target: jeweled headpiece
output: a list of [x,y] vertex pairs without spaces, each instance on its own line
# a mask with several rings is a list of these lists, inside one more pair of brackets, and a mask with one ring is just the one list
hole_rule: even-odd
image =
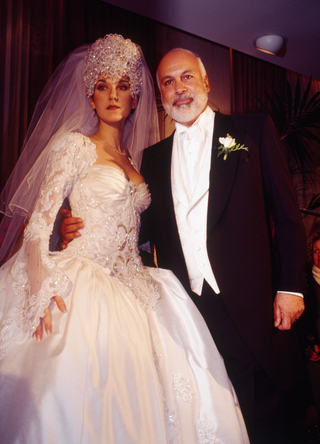
[[104,77],[109,78],[114,82],[125,76],[130,77],[130,92],[132,96],[140,95],[142,85],[142,59],[140,47],[132,42],[130,39],[124,39],[121,35],[115,34],[108,34],[103,38],[99,39],[88,48],[87,54],[84,60],[84,83],[86,94],[88,98],[93,95],[95,86],[100,75]]

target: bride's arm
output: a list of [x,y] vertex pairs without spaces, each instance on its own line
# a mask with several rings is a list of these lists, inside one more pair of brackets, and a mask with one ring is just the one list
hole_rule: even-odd
[[[83,140],[81,135],[77,134],[71,134],[66,140],[64,146],[61,147],[51,163],[46,179],[41,190],[40,198],[30,220],[28,227],[25,234],[25,239],[28,239],[28,230],[31,226],[32,237],[38,240],[44,239],[43,245],[36,245],[35,252],[29,256],[37,259],[31,262],[28,273],[32,290],[32,295],[38,293],[45,280],[51,281],[50,288],[46,293],[50,293],[50,299],[54,300],[59,309],[65,313],[67,310],[63,298],[70,292],[66,290],[65,285],[60,286],[56,276],[58,271],[62,276],[63,272],[59,269],[56,269],[55,278],[51,278],[50,273],[47,275],[46,264],[39,264],[36,256],[39,252],[45,252],[45,257],[49,256],[49,240],[58,209],[64,199],[70,192],[81,171],[87,166],[93,162],[93,151],[83,146]],[[40,318],[39,324],[35,331],[34,336],[37,340],[41,340],[43,336],[43,327],[48,335],[52,332],[51,316],[48,306],[44,311],[44,316]],[[31,241],[31,248],[34,248],[33,244]],[[62,281],[66,278],[63,274]],[[48,227],[47,233],[44,227]],[[41,286],[37,285],[40,281]]]
[[[15,343],[22,342],[36,332],[41,318],[48,314],[48,307],[51,299],[60,295],[59,304],[62,309],[61,299],[66,297],[71,290],[72,285],[67,276],[55,264],[49,250],[49,241],[56,215],[64,199],[70,192],[79,175],[83,173],[90,164],[94,163],[94,153],[84,145],[81,134],[71,134],[62,141],[60,146],[51,154],[37,203],[24,233],[24,242],[10,266],[10,276],[14,297],[6,303],[6,312],[4,316],[4,324],[8,327],[2,329],[0,333],[0,351]],[[50,333],[51,327],[46,316],[46,327]]]

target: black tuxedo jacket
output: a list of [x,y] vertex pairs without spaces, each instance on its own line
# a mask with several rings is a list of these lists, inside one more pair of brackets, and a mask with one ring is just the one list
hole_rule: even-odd
[[[218,296],[213,291],[211,296],[221,297],[234,324],[252,352],[277,385],[285,389],[290,388],[298,375],[298,366],[290,365],[299,360],[295,358],[297,348],[291,332],[281,332],[273,327],[273,300],[276,290],[305,293],[305,267],[306,247],[305,232],[292,185],[286,161],[283,156],[278,135],[270,117],[262,115],[241,115],[227,116],[216,112],[213,138],[207,228],[207,248],[213,271],[221,292]],[[155,245],[159,267],[171,269],[181,281],[188,292],[192,295],[175,219],[170,178],[173,135],[144,151],[141,172],[150,188],[152,200],[150,207],[142,216],[141,241],[151,240]],[[229,133],[237,142],[248,147],[249,151],[240,150],[230,153],[226,160],[216,155],[220,137],[225,137]]]

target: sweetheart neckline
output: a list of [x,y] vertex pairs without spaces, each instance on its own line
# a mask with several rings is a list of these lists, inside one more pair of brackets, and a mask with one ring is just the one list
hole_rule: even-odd
[[127,179],[126,177],[121,170],[110,165],[105,164],[95,163],[90,167],[99,166],[110,168],[114,170],[120,174],[124,179],[127,183],[131,183],[132,184],[137,188],[138,188],[142,185],[147,183],[144,181],[139,184],[140,185],[135,184],[131,179]]

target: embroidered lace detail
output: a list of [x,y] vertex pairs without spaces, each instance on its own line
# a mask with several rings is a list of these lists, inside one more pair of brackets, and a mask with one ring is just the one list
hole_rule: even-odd
[[204,413],[200,414],[200,418],[197,423],[197,433],[198,437],[197,444],[223,444],[223,442],[215,436],[215,427],[213,423],[209,420],[208,419]]
[[[82,217],[85,227],[81,232],[81,236],[70,243],[67,249],[59,254],[70,255],[80,258],[84,258],[111,270],[111,275],[114,276],[130,288],[144,309],[154,309],[160,297],[158,286],[151,276],[148,270],[143,264],[139,255],[138,246],[138,239],[140,227],[140,214],[150,203],[150,196],[146,183],[136,186],[133,182],[125,180],[121,172],[109,166],[103,165],[95,165],[92,169],[89,176],[77,182],[70,197],[73,215]],[[120,175],[121,189],[116,201],[97,198],[91,187],[91,181],[96,182],[101,173],[101,180],[108,180],[108,174]],[[116,180],[113,175],[111,180]]]
[[12,286],[15,294],[19,298],[13,309],[13,317],[4,320],[1,327],[0,359],[4,356],[8,348],[13,345],[27,340],[37,327],[39,323],[39,319],[44,316],[44,311],[49,305],[52,294],[57,295],[62,295],[71,291],[71,283],[66,276],[61,275],[61,273],[54,273],[46,279],[42,284],[40,291],[34,294],[30,294],[30,287],[27,273],[23,263],[18,262],[13,265],[11,272],[13,280]]
[[164,411],[165,423],[167,438],[167,444],[181,444],[180,433],[179,421],[178,416],[174,410],[170,410],[166,399],[164,395],[164,390],[162,386],[160,385],[162,397]]
[[193,401],[193,394],[190,383],[189,379],[180,374],[176,375],[172,375],[172,382],[174,391],[178,400],[181,400],[185,402],[192,403]]
[[78,178],[85,176],[90,165],[94,163],[96,159],[95,145],[91,143],[89,139],[77,133],[69,133],[53,150],[50,156],[46,170],[45,177],[35,209],[31,216],[24,234],[24,241],[23,245],[16,255],[15,260],[4,265],[1,270],[11,282],[14,296],[7,304],[0,329],[0,358],[11,345],[25,341],[32,335],[52,297],[58,295],[65,298],[71,290],[72,286],[71,282],[55,264],[50,256],[49,247],[49,240],[56,215],[64,199],[71,191]]

